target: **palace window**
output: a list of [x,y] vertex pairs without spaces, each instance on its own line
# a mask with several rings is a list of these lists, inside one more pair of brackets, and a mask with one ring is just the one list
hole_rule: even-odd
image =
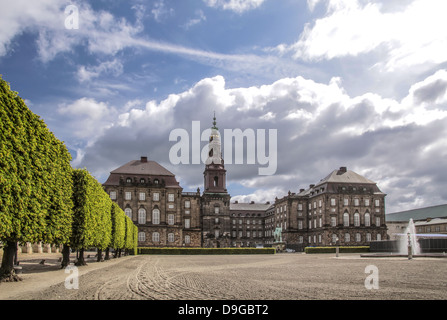
[[131,192],[125,192],[125,200],[131,200]]
[[140,208],[138,212],[138,223],[141,224],[145,224],[146,222],[146,210],[144,208]]
[[142,242],[146,241],[146,236],[145,232],[139,232],[138,235],[138,241]]
[[173,193],[169,193],[168,196],[168,201],[170,202],[174,202],[174,194]]
[[153,194],[153,201],[159,201],[159,196],[161,195],[157,192],[156,192],[154,193]]
[[190,242],[190,237],[191,236],[187,235],[185,237],[185,244],[190,244],[191,240]]
[[336,204],[336,199],[335,198],[331,198],[330,202],[331,200],[331,206],[335,206]]
[[160,240],[160,236],[158,232],[153,232],[152,237],[152,241],[155,242],[159,242]]
[[375,222],[376,220],[376,226],[380,226],[381,224],[381,222],[380,217],[376,217]]
[[343,215],[343,222],[344,226],[349,226],[349,215],[346,211]]
[[190,208],[191,207],[191,203],[190,200],[186,200],[185,203],[185,208]]
[[153,209],[152,214],[152,223],[155,224],[160,224],[160,213],[159,209]]
[[361,234],[360,233],[356,233],[356,242],[361,242]]
[[190,219],[185,219],[185,227],[186,229],[190,228]]
[[139,195],[139,200],[141,201],[145,201],[145,195],[147,195],[143,192],[140,192]]
[[110,194],[110,199],[112,200],[116,200],[116,191],[111,191]]
[[169,233],[168,236],[168,242],[174,242],[174,233]]
[[358,227],[359,225],[360,227],[360,216],[358,212],[357,211],[354,215],[354,226]]
[[345,243],[349,243],[350,241],[350,234],[349,233],[345,233]]
[[126,215],[130,218],[132,219],[132,209],[130,208],[125,208],[125,210],[124,210]]
[[174,214],[168,214],[168,225],[174,225]]
[[367,213],[365,213],[365,226],[369,227],[371,224],[371,220],[370,215],[367,211]]
[[332,216],[331,219],[331,227],[336,227],[337,223],[336,221],[336,217],[334,216]]

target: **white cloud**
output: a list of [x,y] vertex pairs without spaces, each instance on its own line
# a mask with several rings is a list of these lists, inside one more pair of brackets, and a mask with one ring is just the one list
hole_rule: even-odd
[[196,13],[196,18],[191,19],[185,23],[182,27],[187,30],[193,26],[197,25],[204,21],[206,21],[206,17],[202,10],[197,10]]
[[96,66],[91,67],[79,66],[77,74],[78,80],[81,82],[89,81],[102,75],[107,75],[118,76],[123,73],[123,66],[122,62],[117,59],[112,59],[114,60],[103,62]]
[[[220,76],[201,80],[189,90],[171,95],[160,102],[150,101],[143,105],[137,101],[130,102],[127,106],[128,111],[115,117],[113,123],[86,149],[82,164],[94,170],[109,170],[144,153],[166,166],[181,179],[183,185],[201,187],[204,167],[195,165],[174,166],[169,163],[168,155],[171,145],[168,139],[170,131],[176,128],[181,128],[191,131],[191,121],[200,121],[202,131],[211,126],[213,111],[217,114],[218,126],[222,133],[225,128],[278,129],[278,169],[275,176],[258,176],[258,165],[227,165],[228,183],[241,183],[248,188],[256,188],[256,192],[248,196],[240,196],[234,199],[264,201],[281,196],[289,190],[293,192],[317,182],[331,171],[341,166],[346,166],[378,182],[383,191],[388,193],[389,208],[407,208],[414,204],[411,195],[416,194],[424,197],[427,205],[432,201],[438,201],[447,196],[437,193],[437,198],[427,193],[417,178],[432,179],[433,187],[444,188],[440,171],[447,171],[445,136],[447,132],[447,111],[445,97],[445,88],[439,85],[439,80],[447,80],[447,71],[441,70],[409,88],[407,97],[399,101],[371,93],[350,97],[341,86],[342,80],[336,77],[326,84],[299,77],[282,79],[270,84],[256,87],[226,88],[225,79]],[[436,99],[425,95],[422,90],[436,90],[439,94]],[[103,165],[106,161],[111,165],[106,169]],[[436,158],[436,166],[431,165]]]
[[[426,63],[438,64],[447,61],[447,56],[443,53],[447,51],[447,39],[446,35],[447,23],[443,13],[447,11],[447,2],[436,0],[416,0],[399,10],[387,11],[382,10],[384,6],[381,1],[370,1],[366,3],[356,0],[326,0],[327,11],[325,16],[316,20],[313,24],[307,24],[300,37],[299,41],[286,48],[294,53],[294,57],[310,61],[324,59],[328,60],[341,57],[355,56],[380,49],[386,51],[386,57],[378,65],[385,70],[392,71]],[[308,1],[309,8],[313,9],[319,1]]]
[[206,4],[207,6],[212,7],[216,7],[224,10],[228,10],[233,11],[237,13],[242,13],[250,10],[255,9],[261,6],[265,0],[203,0]]
[[117,115],[116,109],[103,102],[98,102],[94,99],[84,97],[69,104],[61,104],[58,108],[58,113],[63,116],[67,117],[63,123],[72,130],[74,136],[81,139],[87,139],[88,143],[94,142],[97,136],[100,136],[103,131],[111,126]]
[[164,18],[171,16],[175,13],[173,8],[167,8],[166,4],[165,4],[164,0],[160,0],[156,2],[155,2],[152,11],[151,9],[151,13],[156,21],[159,22],[163,21]]

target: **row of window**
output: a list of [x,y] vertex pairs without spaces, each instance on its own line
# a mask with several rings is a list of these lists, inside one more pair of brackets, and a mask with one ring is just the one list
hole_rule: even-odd
[[[350,216],[348,213],[344,213],[343,216],[343,226],[348,227],[351,225],[350,220]],[[359,212],[354,214],[353,225],[356,227],[360,227],[361,222],[360,220],[360,216]],[[364,226],[366,227],[370,227],[371,225],[371,216],[369,213],[365,213],[364,218]],[[337,225],[337,217],[335,216],[331,216],[330,219],[330,223],[331,227],[336,227]],[[317,228],[317,219],[312,219],[309,224],[309,228]],[[375,217],[375,225],[380,227],[381,223],[381,218],[379,217]],[[318,218],[318,227],[323,227],[323,223],[322,218]],[[303,221],[299,219],[298,224],[298,229],[302,229],[303,227]]]
[[[312,208],[312,203],[315,210],[317,207],[322,207],[323,205],[323,200],[318,200],[308,204],[308,209],[311,210]],[[370,200],[371,199],[368,198],[364,199],[363,203],[365,207],[369,207],[371,205]],[[360,206],[360,199],[358,198],[354,198],[353,201],[353,205],[356,206]],[[335,206],[337,205],[337,201],[334,197],[330,199],[330,204],[331,206]],[[343,198],[343,206],[349,206],[349,198]],[[380,200],[375,198],[374,202],[374,206],[376,207],[380,207]],[[303,204],[299,202],[298,207],[298,211],[302,211],[303,209]],[[276,211],[278,212],[282,211],[281,209],[280,211]]]
[[[317,244],[322,243],[322,235],[314,235],[312,236],[308,236],[308,243],[311,244]],[[345,233],[344,236],[344,243],[348,243],[351,242],[351,234],[349,233]],[[332,234],[331,239],[332,244],[336,244],[339,240],[338,235],[336,234]],[[355,236],[354,241],[357,242],[362,242],[362,236],[360,233],[356,233]],[[365,237],[365,241],[367,242],[371,242],[372,241],[372,237],[371,233],[366,233]],[[376,241],[380,241],[382,240],[381,235],[379,232],[376,236]],[[304,237],[300,236],[298,240],[299,243],[304,243]]]
[[[155,192],[153,193],[152,194],[152,200],[155,201],[160,201],[160,194],[161,193]],[[124,199],[127,200],[132,200],[132,192],[127,192],[127,190],[124,194]],[[138,200],[142,201],[146,201],[146,193],[142,192],[140,192],[138,198]],[[174,202],[176,196],[172,193],[168,193],[168,202]],[[117,192],[115,191],[111,191],[110,194],[110,198],[113,200],[117,200]],[[190,208],[191,204],[190,200],[186,200],[184,203],[185,208]]]
[[[152,242],[160,242],[160,233],[158,232],[153,232],[151,236]],[[138,235],[138,241],[141,242],[145,242],[146,240],[146,233],[144,232],[139,232]],[[174,233],[169,233],[167,239],[168,242],[170,243],[175,242],[175,237]],[[185,244],[189,244],[191,243],[191,239],[189,235],[185,235],[184,240]]]
[[[144,208],[140,208],[138,212],[138,224],[146,224],[147,222],[147,216],[146,211]],[[153,209],[152,212],[152,224],[160,224],[160,210],[158,209]],[[167,218],[168,225],[174,225],[175,221],[175,215],[173,214],[169,214],[168,213]],[[125,213],[128,217],[132,219],[132,211],[130,208],[126,208]],[[190,228],[190,219],[188,218],[189,219],[184,219],[184,227],[186,228]]]

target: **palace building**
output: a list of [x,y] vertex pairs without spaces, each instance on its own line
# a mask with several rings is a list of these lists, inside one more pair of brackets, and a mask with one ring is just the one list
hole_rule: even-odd
[[318,183],[296,193],[290,192],[282,198],[276,198],[274,203],[231,203],[231,197],[226,188],[226,171],[221,151],[220,135],[215,117],[210,135],[209,152],[204,171],[204,189],[202,195],[199,188],[196,192],[184,192],[174,174],[159,164],[144,157],[129,162],[111,172],[103,187],[110,196],[138,226],[139,247],[224,247],[271,246],[277,241],[273,236],[279,232],[286,247],[301,251],[307,246],[350,245],[366,245],[373,240],[386,240],[387,230],[385,218],[385,194],[381,192],[376,183],[344,167],[333,171]]

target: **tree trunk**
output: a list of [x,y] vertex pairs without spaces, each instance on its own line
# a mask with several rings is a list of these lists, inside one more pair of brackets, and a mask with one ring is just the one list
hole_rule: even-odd
[[104,260],[110,260],[110,258],[109,254],[110,248],[107,248],[105,252],[105,255]]
[[16,274],[14,268],[14,257],[16,253],[16,248],[17,243],[15,242],[7,241],[3,249],[3,254],[2,263],[0,269],[0,280],[3,281],[18,281],[23,280],[18,276]]
[[97,251],[97,262],[101,262],[105,260],[102,259],[102,250],[98,248]]
[[84,248],[81,248],[79,252],[79,255],[78,260],[75,265],[78,266],[83,266],[88,264],[85,262],[84,255]]
[[69,265],[70,261],[70,247],[68,245],[64,244],[63,246],[62,253],[62,259],[61,268],[65,268]]

